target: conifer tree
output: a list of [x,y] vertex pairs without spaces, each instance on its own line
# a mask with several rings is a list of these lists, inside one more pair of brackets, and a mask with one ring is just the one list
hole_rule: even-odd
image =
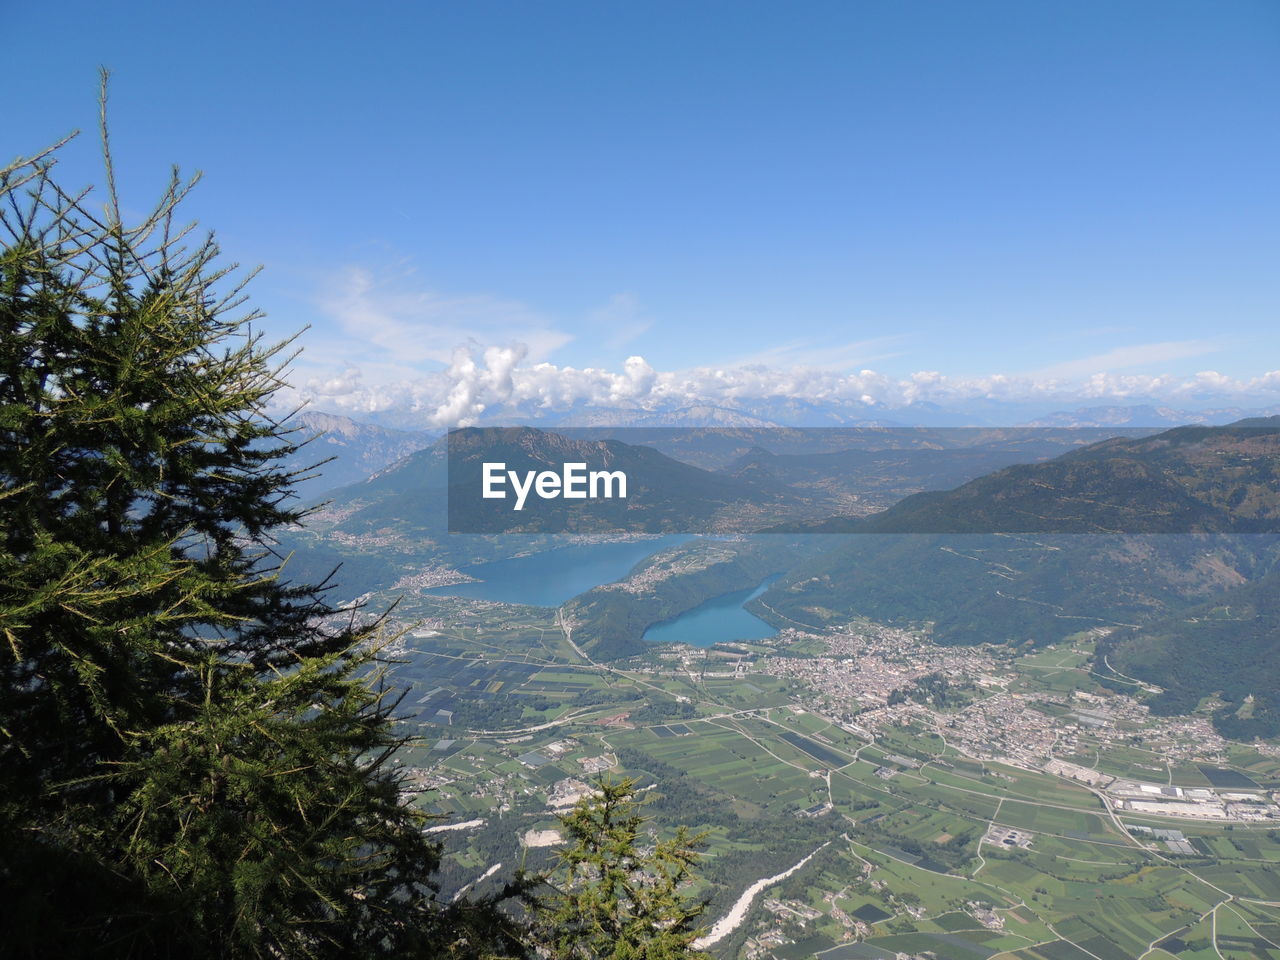
[[537,922],[545,938],[544,954],[553,960],[673,960],[709,956],[693,948],[705,904],[689,895],[703,835],[693,836],[682,826],[668,839],[648,837],[641,803],[635,800],[635,779],[598,782],[596,793],[579,801],[572,811],[560,819],[567,847],[558,853],[557,864],[548,879],[555,892],[540,902]]
[[104,126],[105,210],[88,194],[67,192],[53,177],[57,148],[0,170],[0,906],[6,917],[4,951],[17,956],[240,957],[484,956],[518,951],[515,928],[485,903],[441,907],[429,883],[440,850],[423,836],[424,817],[405,801],[390,760],[400,743],[377,655],[386,622],[330,603],[325,585],[290,583],[272,534],[302,521],[282,459],[297,449],[293,432],[269,412],[289,346],[264,341],[233,266],[221,265],[216,242],[177,225],[177,209],[194,183],[174,176],[153,211],[134,226],[122,219]]
[[387,619],[329,601],[329,584],[292,583],[273,536],[305,519],[291,492],[298,475],[281,466],[299,447],[286,418],[271,415],[290,346],[264,340],[233,265],[222,265],[215,240],[178,225],[177,210],[195,182],[173,177],[153,210],[131,226],[121,216],[104,122],[105,205],[61,187],[53,173],[59,148],[0,168],[0,875],[1,953],[21,957],[405,957],[669,958],[703,956],[691,948],[702,906],[686,897],[699,839],[684,830],[646,850],[632,781],[606,785],[564,821],[571,843],[552,879],[556,893],[527,916],[498,908],[507,899],[523,897],[540,878],[518,878],[497,896],[441,904],[430,881],[441,857],[390,762],[401,744],[380,649],[389,636]]

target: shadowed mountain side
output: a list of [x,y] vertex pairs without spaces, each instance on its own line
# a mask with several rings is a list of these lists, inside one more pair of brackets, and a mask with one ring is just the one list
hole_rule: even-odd
[[[449,437],[449,530],[470,533],[726,532],[758,529],[800,510],[813,515],[811,506],[793,496],[780,484],[742,479],[692,466],[667,456],[654,449],[613,440],[582,439],[526,428],[490,428],[453,431]],[[484,498],[483,466],[495,462],[521,477],[544,472],[560,474],[565,463],[583,463],[587,471],[625,474],[625,496],[618,496],[619,484],[611,485],[613,496],[574,501],[563,497],[542,498],[532,491],[519,509],[511,484],[503,484],[504,500]]]

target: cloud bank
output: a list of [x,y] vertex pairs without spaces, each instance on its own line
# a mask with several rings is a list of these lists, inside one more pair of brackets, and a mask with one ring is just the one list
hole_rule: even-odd
[[[1150,369],[1222,351],[1223,343],[1210,339],[1134,343],[1030,371],[960,377],[929,369],[895,377],[869,367],[903,355],[906,337],[897,334],[836,344],[800,339],[737,355],[723,365],[658,371],[640,354],[629,356],[618,369],[552,363],[554,353],[575,338],[553,318],[517,300],[481,293],[452,295],[425,288],[415,268],[404,262],[375,270],[354,266],[334,271],[317,306],[330,318],[329,334],[302,357],[307,366],[277,399],[281,406],[305,402],[315,408],[407,426],[441,429],[478,423],[547,421],[598,422],[611,411],[643,416],[706,405],[788,424],[819,408],[840,421],[892,418],[892,410],[930,405],[954,409],[981,404],[1078,406],[1146,403],[1190,407],[1276,404],[1280,399],[1280,369],[1241,379],[1208,370],[1191,375],[1136,373],[1133,368]],[[635,294],[619,293],[585,317],[585,326],[610,351],[619,350],[648,331],[652,323]]]
[[396,413],[425,427],[448,428],[508,417],[513,420],[582,411],[618,409],[654,412],[704,405],[754,412],[764,405],[786,402],[835,408],[872,417],[893,409],[928,403],[946,407],[972,402],[1141,403],[1197,404],[1243,397],[1262,402],[1280,401],[1280,369],[1242,380],[1208,370],[1191,376],[1097,373],[1073,378],[1001,374],[960,378],[935,371],[921,371],[897,378],[869,369],[845,372],[815,367],[778,367],[756,364],[657,371],[641,356],[628,357],[620,370],[559,366],[546,361],[528,363],[525,345],[487,346],[473,344],[456,348],[447,370],[388,382],[368,382],[354,365],[326,377],[312,377],[295,386],[297,394],[317,408],[359,415]]

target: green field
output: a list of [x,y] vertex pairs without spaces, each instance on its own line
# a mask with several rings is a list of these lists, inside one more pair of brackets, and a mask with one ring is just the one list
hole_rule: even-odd
[[[782,925],[787,943],[770,955],[797,958],[852,942],[864,942],[862,957],[931,952],[937,957],[1054,960],[1153,958],[1280,957],[1280,910],[1263,904],[1280,901],[1280,832],[1265,827],[1177,821],[1197,853],[1172,857],[1163,845],[1120,828],[1094,790],[1037,770],[968,756],[917,719],[883,728],[870,740],[805,702],[803,685],[764,674],[707,678],[652,656],[606,667],[585,661],[566,644],[552,613],[545,610],[431,600],[423,613],[449,613],[449,627],[411,638],[402,677],[411,689],[405,701],[423,712],[422,738],[401,759],[428,788],[418,801],[445,823],[480,823],[440,835],[446,848],[446,880],[467,881],[493,862],[544,863],[551,851],[523,849],[521,837],[557,824],[548,799],[567,782],[590,783],[586,765],[604,757],[611,776],[634,775],[645,788],[655,831],[684,823],[707,832],[702,889],[715,917],[753,880],[781,871],[820,848],[807,867],[770,889],[768,897],[804,906],[818,915],[801,923],[797,913],[770,913],[758,898],[742,929],[716,948],[725,957],[737,955],[750,933]],[[1211,785],[1204,771],[1227,767],[1267,789],[1280,783],[1280,760],[1242,745],[1210,763],[1178,761],[1122,738],[1115,743],[1082,729],[1060,757],[1105,773],[1198,789]],[[1038,650],[1015,661],[1012,685],[1042,714],[1069,723],[1074,692],[1103,690],[1087,667],[1088,643]],[[1020,830],[1029,845],[1010,847],[982,840],[991,828]],[[1169,828],[1169,820],[1125,814],[1124,824]],[[453,705],[453,723],[434,713],[437,702]],[[811,639],[797,654],[820,654],[823,645]]]

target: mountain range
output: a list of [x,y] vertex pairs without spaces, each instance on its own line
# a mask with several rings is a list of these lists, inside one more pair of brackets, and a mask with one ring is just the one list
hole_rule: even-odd
[[357,421],[342,415],[313,411],[302,411],[288,424],[296,430],[291,439],[303,446],[281,463],[286,469],[307,471],[295,485],[295,492],[305,500],[314,499],[331,490],[361,481],[392,463],[431,444],[439,434],[420,430],[399,430]]
[[[760,599],[760,613],[818,626],[855,617],[926,625],[939,643],[1045,644],[1091,630],[1102,639],[1097,666],[1166,688],[1154,706],[1168,710],[1187,710],[1209,695],[1221,700],[1214,717],[1222,730],[1246,735],[1280,733],[1280,680],[1271,668],[1280,658],[1280,535],[1274,533],[1280,512],[1280,416],[1217,427],[1183,427],[1142,438],[1116,438],[1038,464],[1005,468],[949,491],[913,496],[872,517],[848,522],[869,533],[839,538],[780,579]],[[997,533],[1004,521],[1033,515],[1042,530]],[[1147,530],[1178,529],[1180,533],[1134,532],[1133,517],[1154,518]]]
[[1280,531],[1280,418],[1247,419],[1224,427],[1181,427],[1145,437],[1113,437],[1040,463],[1008,466],[950,490],[920,493],[869,517],[835,518],[813,525],[814,532],[890,533],[1267,533]]
[[[853,495],[896,502],[875,514],[839,518],[859,535],[767,538],[749,567],[732,567],[735,588],[755,570],[786,570],[757,602],[760,614],[817,627],[855,617],[926,625],[939,643],[1044,644],[1087,631],[1099,638],[1097,669],[1162,687],[1152,709],[1185,711],[1209,696],[1219,728],[1238,736],[1280,732],[1280,679],[1270,667],[1280,659],[1280,416],[1216,426],[1180,427],[1066,449],[1048,430],[1038,448],[1016,433],[997,431],[958,453],[929,445],[830,450],[781,454],[758,446],[762,427],[703,433],[722,445],[711,453],[718,467],[706,470],[641,445],[527,429],[507,433],[531,469],[576,457],[653,472],[662,479],[649,509],[681,523],[707,509],[771,508],[785,495],[825,509]],[[424,566],[461,564],[550,548],[564,541],[552,535],[449,537],[445,504],[449,486],[447,442],[440,439],[361,482],[338,489],[296,543],[303,565],[344,563],[343,589],[383,589]],[[668,616],[705,598],[690,582],[688,595],[673,588],[654,601],[650,612],[621,610],[617,596],[584,597],[574,608],[585,626],[627,623],[628,643],[605,642],[597,652],[621,657],[634,648],[650,614]],[[473,457],[486,456],[477,431],[461,434]],[[771,541],[787,554],[781,567],[767,556]],[[775,432],[789,444],[811,443],[799,433]],[[953,484],[952,488],[911,494],[911,488]],[[688,438],[670,447],[688,455],[693,448]]]
[[[1280,414],[1280,408],[1250,409],[1229,407],[1197,411],[1150,405],[1089,407],[1024,417],[1028,410],[1020,406],[993,406],[953,411],[934,404],[917,404],[901,408],[847,409],[842,405],[782,398],[739,409],[709,404],[695,404],[654,411],[620,403],[610,408],[583,408],[557,414],[533,410],[523,421],[508,412],[490,418],[497,423],[535,425],[547,430],[574,427],[637,429],[667,428],[756,429],[791,427],[957,427],[998,426],[1016,423],[1030,427],[1075,428],[1157,428],[1188,424],[1222,424],[1246,417]],[[337,413],[306,410],[292,418],[300,439],[312,440],[284,465],[292,469],[312,468],[320,461],[328,461],[297,485],[300,493],[307,500],[378,473],[398,460],[433,443],[445,433],[439,427],[426,427],[420,416],[367,414],[359,419]]]

